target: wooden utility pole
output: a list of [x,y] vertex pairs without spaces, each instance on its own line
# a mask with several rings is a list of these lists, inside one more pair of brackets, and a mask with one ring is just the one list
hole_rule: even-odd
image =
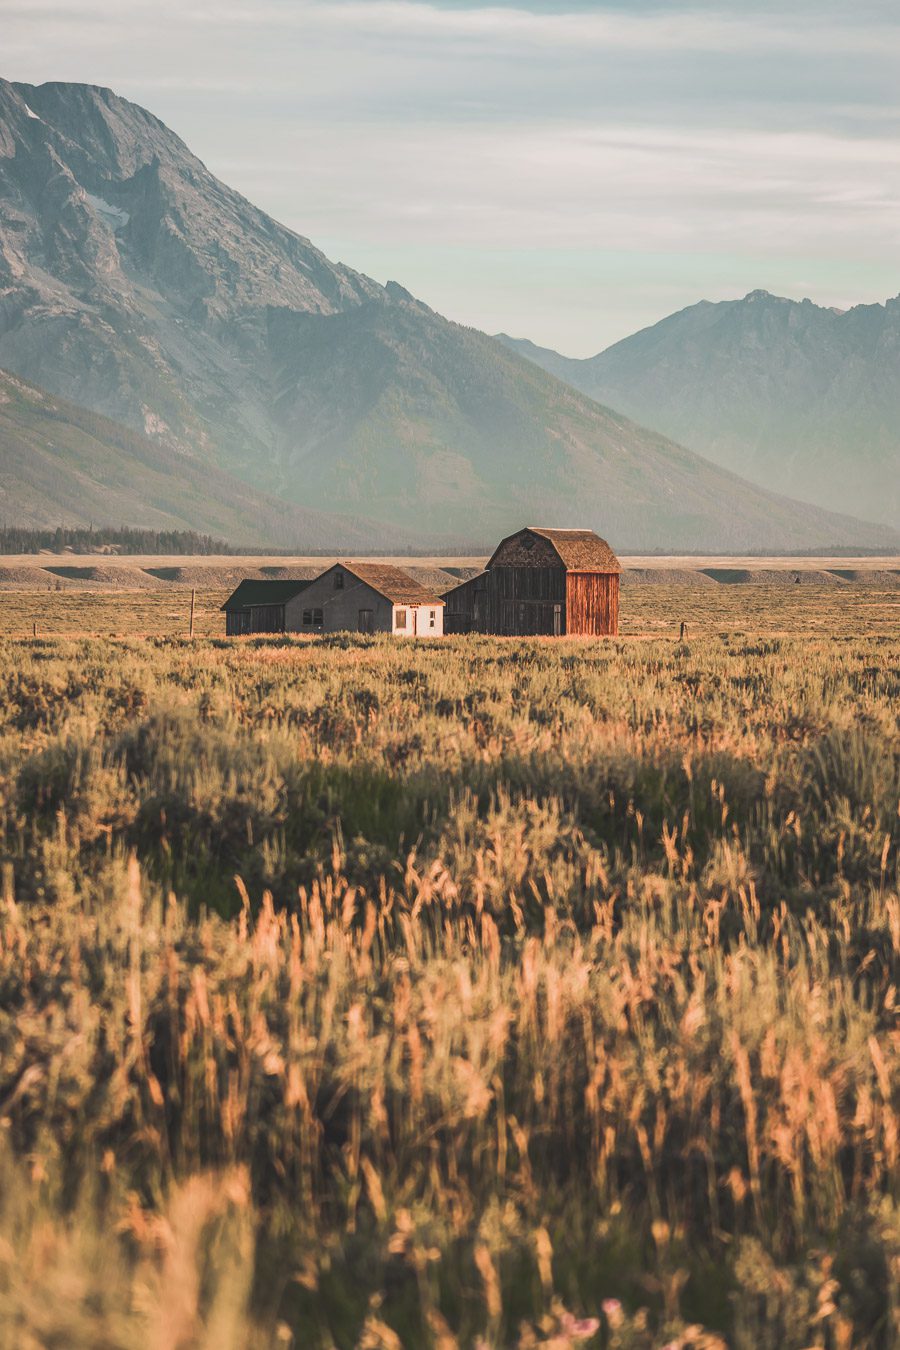
[[191,595],[190,622],[189,635],[192,639],[194,635],[195,598],[196,590],[192,588]]

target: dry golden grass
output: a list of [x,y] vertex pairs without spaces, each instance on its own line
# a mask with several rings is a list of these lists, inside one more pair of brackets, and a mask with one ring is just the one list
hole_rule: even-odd
[[[0,642],[0,799],[3,881],[0,903],[0,1345],[9,1347],[518,1346],[788,1350],[894,1347],[900,1337],[900,1034],[900,644],[878,607],[822,624],[831,596],[787,593],[793,638],[766,637],[745,609],[696,616],[688,641],[276,640],[30,638]],[[662,587],[627,596],[632,617],[676,624]]]
[[[190,620],[191,598],[190,588],[170,587],[136,591],[78,589],[42,590],[29,588],[4,592],[0,595],[4,616],[4,633],[9,636],[113,636],[175,637],[188,636]],[[195,636],[210,637],[224,634],[224,616],[219,610],[230,592],[226,589],[201,589],[197,592],[195,604]]]

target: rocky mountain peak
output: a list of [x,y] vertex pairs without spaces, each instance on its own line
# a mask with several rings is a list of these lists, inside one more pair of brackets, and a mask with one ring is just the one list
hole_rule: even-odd
[[[112,272],[131,278],[132,303],[140,303],[136,292],[149,283],[173,306],[189,312],[200,294],[208,300],[208,314],[221,320],[233,316],[237,308],[284,304],[311,312],[330,313],[381,294],[380,286],[350,269],[331,264],[309,241],[266,217],[237,193],[219,183],[181,139],[152,114],[105,88],[57,83],[40,85],[0,84],[0,115],[7,152],[3,166],[4,198],[14,198],[31,241],[29,253],[34,263],[45,248],[67,254],[66,279],[89,285],[92,272],[102,292]],[[103,226],[105,243],[96,254],[94,226]]]
[[182,141],[151,113],[104,87],[51,82],[39,86],[17,83],[9,86],[54,139],[66,141],[65,156],[75,170],[79,168],[88,175],[125,180],[156,156],[180,161],[183,166],[197,165],[203,167]]

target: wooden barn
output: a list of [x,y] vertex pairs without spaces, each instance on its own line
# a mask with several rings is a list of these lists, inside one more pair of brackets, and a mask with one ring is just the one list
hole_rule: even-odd
[[527,527],[504,539],[488,562],[485,574],[444,594],[448,616],[447,631],[461,632],[474,631],[504,635],[614,635],[618,632],[620,563],[607,543],[590,530]]
[[257,633],[275,633],[289,631],[288,613],[291,602],[311,583],[306,580],[266,580],[244,579],[221,608],[226,616],[226,636]]

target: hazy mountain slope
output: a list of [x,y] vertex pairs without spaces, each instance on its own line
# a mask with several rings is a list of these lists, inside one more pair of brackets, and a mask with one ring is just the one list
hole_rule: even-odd
[[[536,364],[555,377],[562,380],[576,388],[581,388],[576,377],[580,375],[581,370],[589,364],[591,358],[581,360],[565,356],[550,348],[543,347],[528,339],[515,338],[505,333],[499,333],[494,336],[509,350],[515,352]],[[590,378],[585,374],[584,379]]]
[[254,488],[312,509],[361,513],[381,520],[385,543],[420,529],[437,542],[490,543],[499,530],[528,518],[601,527],[620,548],[776,549],[890,546],[890,533],[767,496],[551,379],[483,335],[446,322],[395,285],[385,287],[328,260],[306,240],[279,225],[213,177],[179,139],[150,114],[105,90],[80,85],[0,86],[0,363],[65,398],[126,423],[187,462],[209,464],[252,483]]
[[531,343],[500,336],[504,343],[592,397],[606,402],[768,488],[897,525],[900,520],[900,298],[841,312],[756,291],[739,301],[696,304],[584,361],[572,360]]
[[278,409],[285,422],[307,430],[286,453],[284,483],[298,483],[339,510],[366,510],[383,519],[395,516],[483,540],[532,518],[557,526],[582,521],[629,548],[707,548],[714,537],[724,550],[779,551],[792,547],[814,549],[827,537],[840,547],[894,545],[899,537],[886,527],[866,525],[767,493],[592,401],[513,355],[505,356],[487,335],[450,324],[415,301],[398,299],[389,307],[369,305],[321,321],[295,320],[288,340]]
[[[194,528],[249,545],[265,541],[286,547],[372,549],[383,543],[383,530],[361,519],[344,519],[274,500],[219,469],[191,460],[105,418],[52,395],[0,369],[0,520],[28,527],[54,527],[58,525],[123,524],[164,529]],[[404,542],[417,543],[415,532],[410,531]]]

